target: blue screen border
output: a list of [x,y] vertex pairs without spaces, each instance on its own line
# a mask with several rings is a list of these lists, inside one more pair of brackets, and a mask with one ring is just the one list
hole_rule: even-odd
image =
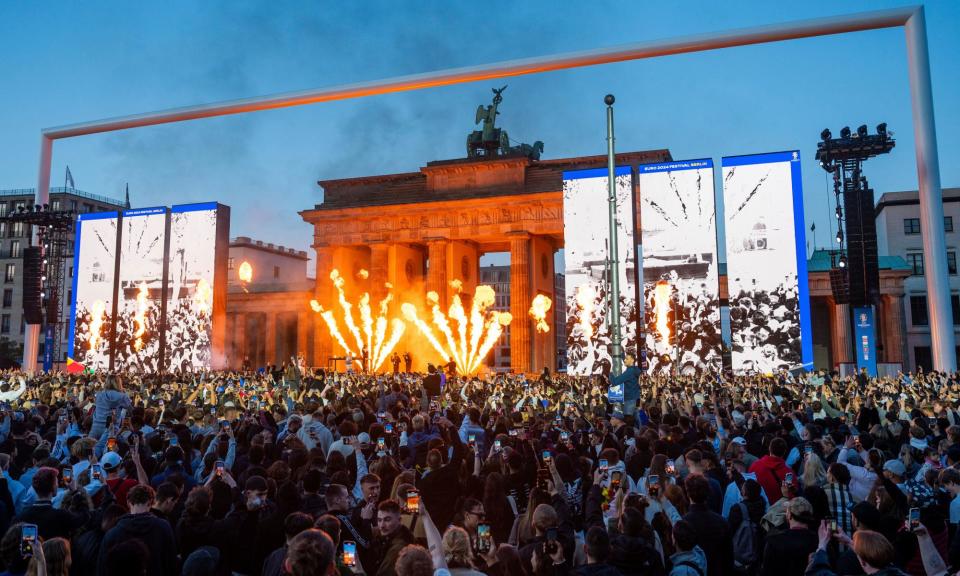
[[[86,221],[90,221],[106,219],[119,219],[119,211],[110,211],[108,212],[86,213],[78,214],[75,228],[73,270],[70,316],[70,331],[68,340],[67,357],[75,360],[74,353],[76,322],[76,312],[77,290],[79,275],[79,271],[82,223]],[[54,357],[54,364],[60,361]],[[119,235],[120,230],[118,225],[117,231]]]
[[798,294],[800,310],[801,348],[802,368],[809,371],[813,369],[813,337],[811,315],[809,283],[806,252],[805,223],[800,155],[799,150],[726,157],[722,157],[722,167],[790,162],[793,199],[795,250],[798,280]]

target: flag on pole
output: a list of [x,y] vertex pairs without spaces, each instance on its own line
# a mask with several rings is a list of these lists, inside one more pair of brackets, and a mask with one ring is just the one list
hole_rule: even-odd
[[810,229],[811,231],[815,231],[816,229],[815,223],[812,223]]
[[66,182],[68,187],[70,188],[74,188],[75,190],[75,185],[73,177],[71,172],[68,165],[67,165],[66,170]]
[[76,374],[83,373],[85,369],[84,365],[74,360],[68,356],[66,364],[66,372],[69,374]]

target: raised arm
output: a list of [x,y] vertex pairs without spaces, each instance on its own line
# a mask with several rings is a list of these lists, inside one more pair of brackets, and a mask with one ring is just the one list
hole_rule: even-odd
[[424,505],[423,499],[421,500],[420,507],[420,511],[422,523],[426,536],[429,551],[433,560],[434,569],[436,570],[447,567],[444,556],[442,546],[442,536],[433,521]]

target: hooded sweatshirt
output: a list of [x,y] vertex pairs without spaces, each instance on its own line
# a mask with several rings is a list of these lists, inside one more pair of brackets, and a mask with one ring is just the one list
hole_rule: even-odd
[[750,467],[749,472],[756,474],[758,483],[760,484],[769,502],[777,502],[782,497],[781,486],[787,474],[793,472],[786,464],[783,458],[771,455],[768,455],[761,458]]
[[[704,551],[698,546],[694,546],[694,548],[688,551],[677,552],[670,557],[671,564],[673,568],[670,572],[670,576],[707,576],[707,563]],[[690,564],[697,566],[700,570],[699,574]]]
[[107,420],[111,412],[117,408],[125,408],[130,409],[132,406],[129,396],[125,393],[118,390],[107,389],[101,391],[96,394],[95,403],[95,410],[93,420],[92,428],[89,435],[94,438],[100,438],[106,427]]
[[109,555],[109,550],[117,544],[132,539],[140,539],[150,552],[147,576],[175,576],[177,572],[176,547],[172,528],[169,523],[148,512],[140,514],[128,514],[120,518],[116,525],[105,534],[101,547],[99,563],[101,574],[106,565],[105,559]]

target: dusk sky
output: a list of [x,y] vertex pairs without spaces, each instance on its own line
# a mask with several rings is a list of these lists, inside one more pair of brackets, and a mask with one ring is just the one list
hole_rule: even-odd
[[[323,201],[316,180],[415,171],[429,161],[462,157],[477,105],[489,103],[491,86],[508,84],[498,123],[520,142],[544,141],[544,159],[605,153],[604,94],[616,94],[617,151],[668,148],[676,160],[797,149],[802,153],[807,226],[816,221],[818,246],[830,240],[829,185],[813,158],[821,129],[887,123],[898,141],[892,154],[868,162],[866,174],[877,193],[916,189],[917,181],[903,28],[898,28],[640,61],[163,126],[77,138],[55,143],[51,186],[62,186],[67,163],[79,189],[120,199],[128,182],[134,207],[214,200],[232,206],[231,233],[309,250],[311,230],[296,213]],[[0,128],[0,189],[36,186],[39,135],[42,128],[186,105],[348,83],[496,61],[912,4],[908,2],[555,2],[255,2],[251,1],[144,3],[6,2],[0,5]],[[925,2],[942,182],[945,187],[960,186],[960,2]]]

